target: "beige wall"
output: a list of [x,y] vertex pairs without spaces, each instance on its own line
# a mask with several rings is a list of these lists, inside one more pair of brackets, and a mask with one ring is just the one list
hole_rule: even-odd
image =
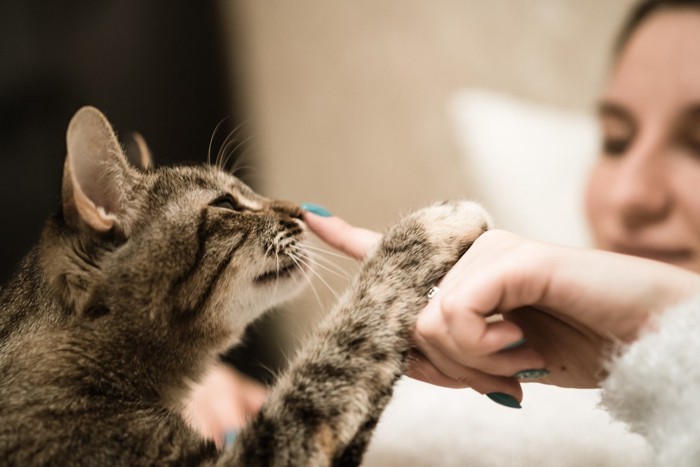
[[[570,111],[590,111],[603,80],[613,37],[632,0],[343,0],[221,0],[228,18],[231,50],[238,79],[242,79],[247,113],[255,140],[252,152],[256,186],[265,194],[295,201],[319,203],[352,222],[376,229],[384,228],[402,212],[444,198],[481,198],[459,151],[448,109],[449,98],[465,87],[483,88]],[[301,298],[298,307],[320,310],[312,293]],[[344,282],[328,273],[322,273],[337,291]],[[324,302],[332,297],[318,281],[315,286]]]
[[233,17],[231,31],[245,85],[247,113],[253,124],[260,170],[257,175],[263,192],[293,200],[316,202],[353,221],[376,228],[383,227],[403,211],[437,198],[474,196],[467,176],[455,169],[459,156],[448,119],[447,100],[457,89],[476,86],[575,110],[590,109],[603,79],[611,39],[632,0],[461,0],[364,0],[342,1],[308,0],[239,0],[226,4]]

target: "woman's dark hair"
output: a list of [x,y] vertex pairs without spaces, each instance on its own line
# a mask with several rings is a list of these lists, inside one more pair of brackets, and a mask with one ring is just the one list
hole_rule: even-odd
[[616,41],[614,47],[614,55],[618,56],[627,43],[634,32],[644,20],[651,16],[654,13],[660,10],[695,7],[700,9],[700,0],[642,0],[633,8],[622,28]]

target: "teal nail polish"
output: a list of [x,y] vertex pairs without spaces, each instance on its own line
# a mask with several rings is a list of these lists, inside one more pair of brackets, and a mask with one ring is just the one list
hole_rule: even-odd
[[522,370],[512,376],[520,380],[534,380],[543,378],[549,375],[551,373],[545,369],[528,369]]
[[237,435],[237,431],[233,430],[226,432],[224,441],[224,445],[225,447],[229,447],[233,445],[236,439]]
[[304,210],[323,217],[332,217],[332,214],[326,209],[320,206],[310,203],[303,203],[299,206]]
[[487,397],[493,401],[501,405],[511,408],[521,409],[522,407],[515,398],[507,394],[499,392],[495,392],[486,394]]
[[517,341],[503,348],[502,350],[511,350],[521,346],[527,342],[527,338],[522,338]]

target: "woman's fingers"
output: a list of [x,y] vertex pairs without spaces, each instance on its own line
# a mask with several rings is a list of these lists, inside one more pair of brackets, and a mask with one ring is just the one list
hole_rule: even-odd
[[[485,340],[479,340],[477,336],[471,336],[471,331],[467,328],[459,333],[453,333],[451,328],[446,328],[441,332],[429,330],[426,334],[422,318],[419,322],[414,333],[414,341],[418,349],[430,358],[442,356],[454,364],[482,371],[493,375],[509,377],[515,375],[522,370],[545,369],[545,359],[536,350],[527,345],[522,345],[523,339],[519,337],[515,339],[508,337],[513,335],[522,336],[522,332],[515,323],[504,321],[489,323],[483,322]],[[492,342],[499,342],[497,346],[493,346]],[[515,344],[521,344],[514,348],[510,348]],[[446,369],[439,367],[444,373]]]
[[[544,367],[544,359],[531,348],[525,347],[510,351],[502,350],[523,338],[522,330],[515,324],[507,321],[494,322],[485,317],[492,303],[498,302],[498,297],[489,295],[498,290],[498,286],[493,284],[472,284],[471,290],[480,294],[482,308],[469,308],[464,305],[471,302],[464,297],[464,283],[469,284],[473,269],[473,260],[462,258],[439,285],[443,290],[419,315],[415,336],[418,350],[409,374],[417,379],[448,387],[471,387],[485,394],[495,393],[503,397],[521,400],[522,394],[519,383],[513,376],[523,370],[538,370]],[[320,215],[313,210],[306,210],[304,220],[312,231],[328,245],[358,259],[364,258],[381,241],[381,235],[370,230],[355,227],[325,211]],[[477,240],[473,248],[484,241]]]
[[355,227],[338,217],[325,217],[309,212],[304,212],[304,220],[311,230],[322,240],[330,246],[343,252],[348,255],[357,259],[363,259],[378,244],[382,237],[379,233],[366,229]]
[[519,382],[515,378],[495,376],[456,364],[438,353],[427,357],[418,352],[414,352],[411,358],[407,375],[415,379],[433,384],[437,384],[444,387],[457,388],[464,388],[469,387],[480,393],[488,396],[500,404],[519,409],[522,398],[522,389]]
[[[441,291],[430,300],[428,304],[420,313],[417,320],[415,336],[418,346],[425,344],[439,347],[454,360],[468,364],[474,358],[496,353],[523,339],[523,331],[515,324],[496,317],[487,317],[487,313],[481,313],[470,307],[468,301],[463,301],[459,294],[464,286],[459,285],[469,281],[469,271],[459,262],[440,284]],[[483,288],[491,287],[487,283],[483,283]],[[460,300],[455,300],[456,295]]]
[[424,356],[420,352],[413,350],[410,355],[409,360],[409,365],[406,374],[414,379],[428,383],[448,388],[458,389],[471,387],[467,382],[458,380],[446,375],[436,367]]

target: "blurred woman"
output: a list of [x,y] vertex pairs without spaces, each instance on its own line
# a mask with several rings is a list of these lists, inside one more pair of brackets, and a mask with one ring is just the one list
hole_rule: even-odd
[[[503,231],[485,232],[440,283],[439,291],[419,317],[415,334],[416,356],[410,375],[425,381],[451,387],[471,387],[504,405],[517,408],[522,397],[520,381],[531,380],[568,387],[604,387],[604,401],[612,413],[648,439],[655,449],[658,465],[700,465],[700,398],[700,340],[693,335],[700,322],[700,262],[700,0],[644,0],[633,11],[620,36],[609,79],[598,108],[603,134],[602,153],[591,175],[586,196],[587,213],[598,250],[573,249],[534,242]],[[313,205],[307,205],[306,223],[327,243],[359,259],[379,240],[379,234],[353,227]],[[493,323],[485,317],[501,312],[506,320]],[[618,355],[606,364],[605,357],[614,350]]]

